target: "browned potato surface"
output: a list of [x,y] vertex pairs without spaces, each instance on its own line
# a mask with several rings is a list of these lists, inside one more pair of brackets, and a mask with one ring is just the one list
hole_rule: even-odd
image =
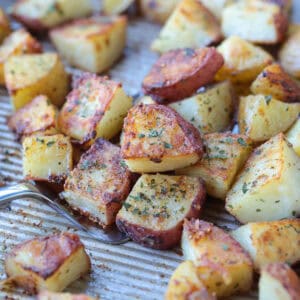
[[1,7],[0,8],[0,45],[4,39],[5,39],[6,35],[7,37],[11,31],[10,24],[10,23],[5,13]]
[[169,249],[179,243],[181,237],[183,220],[186,218],[198,217],[203,203],[205,199],[205,189],[201,179],[184,176],[173,176],[157,174],[155,175],[143,175],[139,178],[122,207],[117,216],[116,223],[119,229],[124,232],[135,241],[144,246],[157,249]]
[[143,82],[143,89],[145,93],[150,95],[159,102],[169,102],[179,100],[190,96],[197,91],[200,87],[209,83],[213,80],[216,73],[222,66],[224,62],[223,57],[213,48],[205,48],[195,49],[187,48],[185,49],[179,49],[170,51],[162,55],[154,65],[146,77]]
[[91,297],[83,294],[79,294],[61,293],[56,293],[44,291],[44,292],[39,293],[37,296],[37,300],[96,300],[100,298],[97,298]]

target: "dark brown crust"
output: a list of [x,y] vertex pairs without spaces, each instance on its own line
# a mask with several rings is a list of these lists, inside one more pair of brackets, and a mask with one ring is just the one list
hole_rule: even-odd
[[176,226],[168,230],[159,230],[145,228],[135,224],[130,223],[126,219],[122,218],[117,215],[116,224],[119,230],[127,234],[132,240],[141,245],[145,247],[156,249],[163,250],[169,249],[177,245],[180,241],[183,228],[184,219],[188,219],[195,218],[199,217],[200,212],[203,204],[206,198],[205,187],[203,181],[199,178],[199,184],[200,182],[198,193],[192,203],[189,211]]
[[282,12],[280,12],[274,16],[274,20],[277,31],[277,41],[275,41],[275,43],[279,43],[283,41],[286,35],[286,33],[288,29],[289,23],[288,18],[286,14]]
[[162,103],[180,100],[190,96],[197,91],[200,87],[212,82],[217,71],[221,68],[224,63],[222,55],[217,52],[216,49],[211,47],[212,48],[190,49],[191,48],[173,50],[163,54],[153,66],[149,73],[143,81],[143,90],[146,94],[150,95],[158,102]]

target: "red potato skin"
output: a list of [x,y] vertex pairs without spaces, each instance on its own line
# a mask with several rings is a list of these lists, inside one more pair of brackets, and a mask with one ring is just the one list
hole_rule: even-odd
[[172,50],[164,54],[163,54],[153,66],[148,74],[144,79],[142,87],[145,94],[150,95],[159,103],[168,103],[180,100],[190,96],[196,92],[200,87],[212,82],[216,73],[224,65],[224,60],[221,54],[217,52],[215,48],[211,47],[196,49],[189,49],[191,48]]
[[184,220],[187,219],[198,218],[202,207],[204,203],[206,198],[206,194],[204,182],[199,178],[200,184],[198,193],[192,203],[189,211],[176,226],[167,230],[157,231],[154,229],[145,228],[139,225],[133,224],[122,218],[117,215],[116,222],[118,229],[122,232],[126,233],[132,240],[141,245],[145,247],[160,250],[165,250],[170,249],[177,245],[180,241],[182,233]]

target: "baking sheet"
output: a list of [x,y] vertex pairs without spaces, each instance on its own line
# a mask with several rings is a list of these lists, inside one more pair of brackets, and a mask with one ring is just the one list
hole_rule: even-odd
[[[162,299],[166,289],[169,277],[182,259],[180,255],[174,251],[157,251],[145,248],[131,242],[120,246],[113,246],[101,244],[83,233],[78,232],[92,260],[92,273],[79,280],[69,287],[68,291],[75,293],[85,293],[91,295],[97,295],[104,299],[147,299],[151,300]],[[5,253],[8,253],[13,246],[21,242],[39,235],[47,235],[58,231],[69,230],[74,232],[69,222],[59,216],[46,206],[29,200],[16,200],[6,209],[0,210],[0,279],[5,278],[3,266]],[[124,56],[108,75],[122,82],[127,92],[134,96],[139,92],[142,80],[157,56],[149,50],[149,45],[159,31],[159,26],[137,19],[131,21],[128,30],[128,41]],[[6,119],[12,113],[8,95],[4,89],[0,89],[0,181],[11,183],[16,182],[22,179],[22,167],[20,147],[14,136],[9,130],[6,124]],[[224,211],[221,201],[208,201],[201,217],[227,229],[232,229],[238,227],[234,219]],[[0,291],[0,299],[33,299],[19,292],[8,294]],[[231,297],[231,299],[256,299],[256,292],[243,297]],[[4,6],[12,2],[1,0],[0,5]],[[300,6],[300,0],[295,3]],[[46,48],[52,47],[46,43]]]

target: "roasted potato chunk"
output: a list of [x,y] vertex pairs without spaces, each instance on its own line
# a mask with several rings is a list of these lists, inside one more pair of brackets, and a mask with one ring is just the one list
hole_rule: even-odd
[[296,273],[286,264],[280,263],[274,263],[270,264],[263,268],[259,282],[259,300],[267,300],[271,299],[276,300],[295,300],[300,299],[300,280]]
[[140,177],[117,215],[116,222],[119,229],[124,232],[136,242],[146,247],[158,249],[168,249],[173,247],[179,242],[181,237],[183,220],[186,218],[198,217],[203,203],[205,199],[205,189],[201,179],[184,176],[171,176],[158,174],[154,175],[145,175]]
[[38,237],[15,246],[5,259],[5,270],[8,277],[12,279],[15,283],[24,288],[28,292],[33,293],[46,290],[56,292],[62,291],[71,283],[90,270],[90,260],[85,251],[84,246],[77,235],[65,232],[65,233],[58,234],[45,237]]
[[31,135],[37,133],[43,133],[48,132],[53,134],[57,133],[56,124],[56,120],[58,112],[57,108],[50,101],[47,96],[41,95],[35,98],[30,102],[13,114],[8,120],[8,125],[17,135],[19,137]]
[[252,143],[251,139],[244,135],[228,133],[211,133],[213,134],[208,134],[203,137],[204,145],[206,151],[202,159],[194,165],[180,170],[176,170],[176,174],[198,177],[202,178],[205,181],[207,192],[210,196],[224,200],[237,174],[244,164],[251,153],[252,147]]
[[6,36],[7,37],[11,31],[10,24],[9,20],[6,15],[2,8],[0,6],[0,44],[2,43]]
[[64,191],[62,195],[69,205],[75,210],[86,216],[93,221],[98,223],[104,227],[113,224],[117,213],[121,207],[123,201],[128,196],[130,189],[131,176],[126,166],[123,165],[120,154],[120,148],[102,139],[97,139],[88,151],[82,155],[78,165],[70,174],[67,178],[64,187]]
[[135,1],[133,0],[103,0],[102,3],[102,10],[105,15],[117,15],[123,12],[130,7],[130,5]]
[[63,103],[68,90],[69,84],[69,78],[59,57],[56,53],[46,53],[42,54],[28,54],[9,57],[4,66],[5,83],[11,97],[12,105],[16,111],[31,101],[35,97],[42,94],[48,96],[54,105],[61,106]]
[[277,99],[281,101],[288,102],[296,102],[300,100],[300,85],[287,74],[279,64],[275,63],[274,64],[267,66],[258,76],[251,86],[251,93],[257,94],[270,95]]
[[289,264],[293,264],[300,261],[299,243],[300,243],[300,219],[286,219],[284,220],[265,222],[259,222],[246,224],[231,232],[231,234],[242,246],[247,251],[248,251],[253,260],[256,269],[258,270],[270,263],[279,262],[284,262]]
[[97,298],[92,297],[82,294],[78,294],[62,293],[56,293],[44,291],[44,292],[39,293],[37,297],[37,300],[96,300],[100,298]]
[[252,287],[253,265],[250,256],[243,249],[228,233],[208,222],[193,219],[189,221],[185,220],[182,238],[182,247],[184,258],[193,262],[197,268],[197,272],[200,279],[207,288],[210,293],[215,293],[217,297],[226,297],[236,293],[248,291]]
[[23,174],[26,180],[48,181],[56,183],[62,183],[72,169],[73,165],[72,156],[72,146],[69,137],[66,137],[61,134],[49,136],[33,136],[25,137],[23,141]]
[[213,48],[202,48],[198,49],[184,48],[170,51],[162,55],[153,66],[143,82],[143,89],[145,93],[150,95],[158,102],[170,102],[180,100],[190,96],[193,94],[202,86],[212,82],[216,73],[222,66],[224,62],[223,57]]
[[120,83],[110,80],[106,77],[99,77],[94,74],[85,73],[77,82],[77,84],[67,97],[67,100],[59,114],[58,121],[59,127],[61,131],[72,138],[76,143],[88,145],[92,144],[95,139],[99,137],[109,139],[118,134],[122,127],[124,117],[126,116],[128,110],[132,105],[132,99],[126,95]]
[[252,0],[250,1],[240,1],[225,8],[222,14],[222,31],[226,37],[235,36],[239,36],[245,40],[255,43],[266,44],[276,44],[282,41],[288,28],[288,19],[286,15],[278,5],[269,2],[258,0]]
[[147,105],[139,105],[134,107],[129,111],[124,123],[123,132],[121,138],[121,155],[132,172],[145,173],[150,173],[168,171],[173,170],[194,164],[201,158],[203,153],[201,135],[195,128],[172,109],[163,105],[153,104]]
[[216,300],[216,297],[208,292],[205,286],[198,276],[196,266],[190,261],[183,261],[177,268],[172,275],[169,282],[167,291],[165,296],[165,300],[187,300],[191,299],[212,300]]
[[300,181],[300,159],[294,151],[291,144],[287,142],[283,134],[279,134],[268,141],[256,149],[250,156],[243,169],[232,188],[227,195],[226,202],[226,210],[243,223],[259,221],[267,221],[293,217],[300,213],[299,183]]
[[216,75],[216,80],[221,81],[228,79],[235,83],[242,83],[249,82],[253,80],[262,72],[265,67],[273,61],[272,56],[261,48],[250,43],[236,36],[232,36],[224,40],[217,49],[222,55],[225,62],[223,66]]
[[250,137],[255,142],[261,142],[265,141],[281,132],[287,131],[297,119],[298,115],[300,112],[300,103],[286,103],[276,100],[270,95],[251,95],[249,96],[240,98],[240,102],[238,114],[238,120],[240,132]]
[[152,50],[163,53],[173,49],[182,48],[198,48],[210,45],[219,41],[220,41],[222,35],[221,33],[220,26],[216,18],[211,13],[200,1],[194,0],[183,0],[176,7],[159,34],[159,35],[154,41],[152,45]]
[[293,126],[292,126],[286,134],[287,139],[292,145],[295,152],[300,156],[300,120],[299,117]]
[[34,0],[18,0],[13,7],[12,14],[16,19],[22,23],[31,30],[36,31],[43,31],[53,27],[70,20],[82,17],[89,15],[92,11],[91,0],[50,0],[46,1]]
[[213,15],[220,21],[221,21],[222,16],[222,12],[227,5],[231,4],[234,0],[201,0],[201,3],[208,8]]
[[169,106],[179,113],[184,119],[194,125],[202,134],[223,131],[231,128],[234,109],[234,96],[232,87],[230,81],[224,81],[200,90],[192,97],[170,104]]
[[102,17],[98,16],[91,18],[78,20],[63,26],[51,30],[50,35],[51,40],[60,54],[64,57],[69,64],[83,70],[96,73],[100,73],[110,68],[117,60],[121,55],[125,46],[126,40],[127,19],[123,16],[117,17]]

